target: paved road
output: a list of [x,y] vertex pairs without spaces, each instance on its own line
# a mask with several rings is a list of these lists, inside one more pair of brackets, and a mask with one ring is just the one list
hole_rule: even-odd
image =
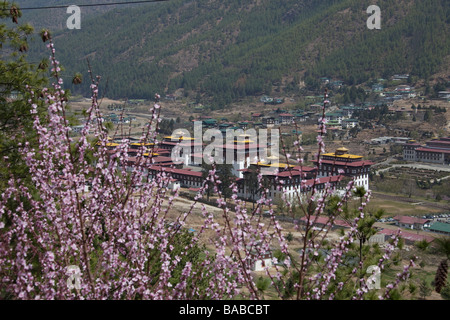
[[450,172],[450,166],[448,165],[431,164],[415,163],[409,163],[405,164],[394,164],[387,168],[376,170],[376,172],[380,172],[387,171],[393,168],[398,167],[406,167],[418,169],[434,170],[441,171]]

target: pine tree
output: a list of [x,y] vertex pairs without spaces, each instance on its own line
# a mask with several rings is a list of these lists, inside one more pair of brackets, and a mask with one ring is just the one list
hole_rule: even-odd
[[0,19],[11,19],[17,26],[12,28],[4,23],[0,23],[0,48],[2,52],[0,63],[0,188],[3,189],[4,185],[11,173],[17,177],[27,180],[27,172],[19,152],[19,143],[27,139],[32,142],[34,134],[32,130],[33,119],[28,102],[29,98],[36,105],[38,114],[42,114],[42,102],[39,98],[42,94],[42,89],[46,83],[45,71],[47,72],[48,62],[44,60],[37,66],[32,64],[27,61],[26,53],[29,47],[27,37],[32,34],[34,30],[30,24],[20,24],[21,10],[7,2],[1,2],[0,7]]
[[431,288],[425,279],[424,279],[420,282],[419,287],[419,292],[421,299],[426,300],[426,297],[430,295],[431,293]]

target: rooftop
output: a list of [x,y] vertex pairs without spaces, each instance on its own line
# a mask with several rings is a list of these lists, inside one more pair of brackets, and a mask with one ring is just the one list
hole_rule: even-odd
[[178,136],[180,137],[174,136],[167,136],[163,138],[166,139],[174,141],[178,141],[183,140],[181,141],[188,140],[194,140],[194,138],[190,137]]
[[450,154],[450,150],[441,149],[437,149],[431,148],[419,147],[421,148],[417,148],[416,151],[428,152],[443,153]]
[[412,224],[424,224],[430,221],[431,220],[414,217],[408,216],[395,216],[394,219],[401,223]]
[[351,160],[358,159],[362,159],[363,157],[359,155],[355,155],[351,154],[348,153],[349,150],[348,149],[344,147],[340,147],[339,149],[338,147],[334,153],[325,153],[321,156],[328,157],[342,158],[349,159],[353,159]]
[[362,156],[350,154],[343,154],[329,153],[325,153],[321,156],[335,157],[340,158],[356,159],[360,159],[363,158]]
[[[288,164],[284,163],[275,163],[267,164],[263,162],[257,162],[259,163],[255,163],[259,166],[270,167],[287,168]],[[293,165],[289,165],[289,167],[293,168],[295,166]]]
[[293,117],[293,115],[289,113],[283,113],[278,116],[285,117]]
[[[330,160],[322,159],[321,162],[325,164],[331,164],[337,166],[355,167],[359,167],[368,166],[374,165],[374,162],[370,161],[371,160],[357,161],[352,162],[344,161]],[[313,162],[317,162],[317,160],[313,160]]]
[[[406,240],[413,241],[415,242],[425,240],[428,242],[432,242],[434,239],[434,237],[407,232],[401,230],[399,236],[400,234],[400,237]],[[389,236],[391,236],[397,234],[398,230],[386,229],[382,229],[382,230],[378,232]]]
[[450,233],[450,225],[449,223],[435,222],[430,226],[429,230],[434,231]]

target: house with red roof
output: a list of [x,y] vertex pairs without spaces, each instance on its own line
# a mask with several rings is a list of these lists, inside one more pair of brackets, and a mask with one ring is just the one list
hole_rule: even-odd
[[430,226],[430,220],[428,219],[424,219],[416,217],[398,215],[393,218],[395,220],[395,224],[400,227],[415,230],[424,230],[424,228],[426,228]]
[[285,125],[292,124],[294,122],[295,116],[289,113],[282,113],[280,114],[279,115],[279,120],[280,124]]
[[413,244],[417,242],[425,240],[429,243],[433,241],[434,241],[435,238],[431,236],[425,235],[409,232],[402,230],[382,229],[376,234],[383,234],[390,238],[394,237],[399,231],[399,237],[406,241],[404,242],[409,245]]
[[354,178],[354,187],[358,187],[363,186],[365,190],[369,190],[369,176],[370,168],[374,163],[369,160],[363,160],[363,156],[359,155],[349,154],[347,148],[342,147],[333,152],[323,153],[318,161],[317,159],[312,161],[318,164],[318,177],[326,177],[336,175],[344,175],[348,177]]
[[403,148],[403,158],[404,160],[424,162],[432,163],[445,164],[450,164],[450,137],[443,137],[445,138],[436,139],[426,142],[425,146],[421,145],[415,141],[411,140],[406,143]]

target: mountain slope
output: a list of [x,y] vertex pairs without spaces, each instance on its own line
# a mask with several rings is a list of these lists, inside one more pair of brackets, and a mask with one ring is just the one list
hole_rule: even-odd
[[[129,2],[129,0],[57,0],[18,0],[13,2],[18,5],[19,8],[25,8],[22,11],[22,20],[31,23],[37,31],[46,28],[53,30],[61,30],[66,28],[66,22],[71,14],[67,12],[67,8],[71,5],[85,5],[102,4],[104,5],[95,6],[81,7],[81,15],[83,20],[95,17],[96,16],[115,9],[129,9],[137,6],[136,4],[120,5],[112,5],[113,3],[122,2]],[[28,9],[31,8],[53,7],[55,6],[58,8],[48,9]]]
[[[273,89],[296,90],[301,79],[311,84],[320,76],[333,76],[353,84],[402,72],[424,78],[437,71],[445,57],[450,55],[449,25],[450,5],[446,0],[384,0],[376,1],[382,12],[382,30],[369,30],[366,26],[367,14],[365,9],[375,1],[333,0],[202,0],[192,1],[174,0],[168,2],[143,5],[127,9],[115,9],[82,22],[82,30],[66,30],[56,35],[55,42],[59,57],[66,69],[66,84],[74,72],[86,70],[86,57],[90,61],[95,73],[102,75],[107,96],[114,98],[150,98],[156,93],[173,92],[181,87],[186,94],[201,96],[220,108],[237,99],[249,95],[270,94]],[[86,83],[81,88],[71,88],[77,93],[87,94],[88,88]]]

